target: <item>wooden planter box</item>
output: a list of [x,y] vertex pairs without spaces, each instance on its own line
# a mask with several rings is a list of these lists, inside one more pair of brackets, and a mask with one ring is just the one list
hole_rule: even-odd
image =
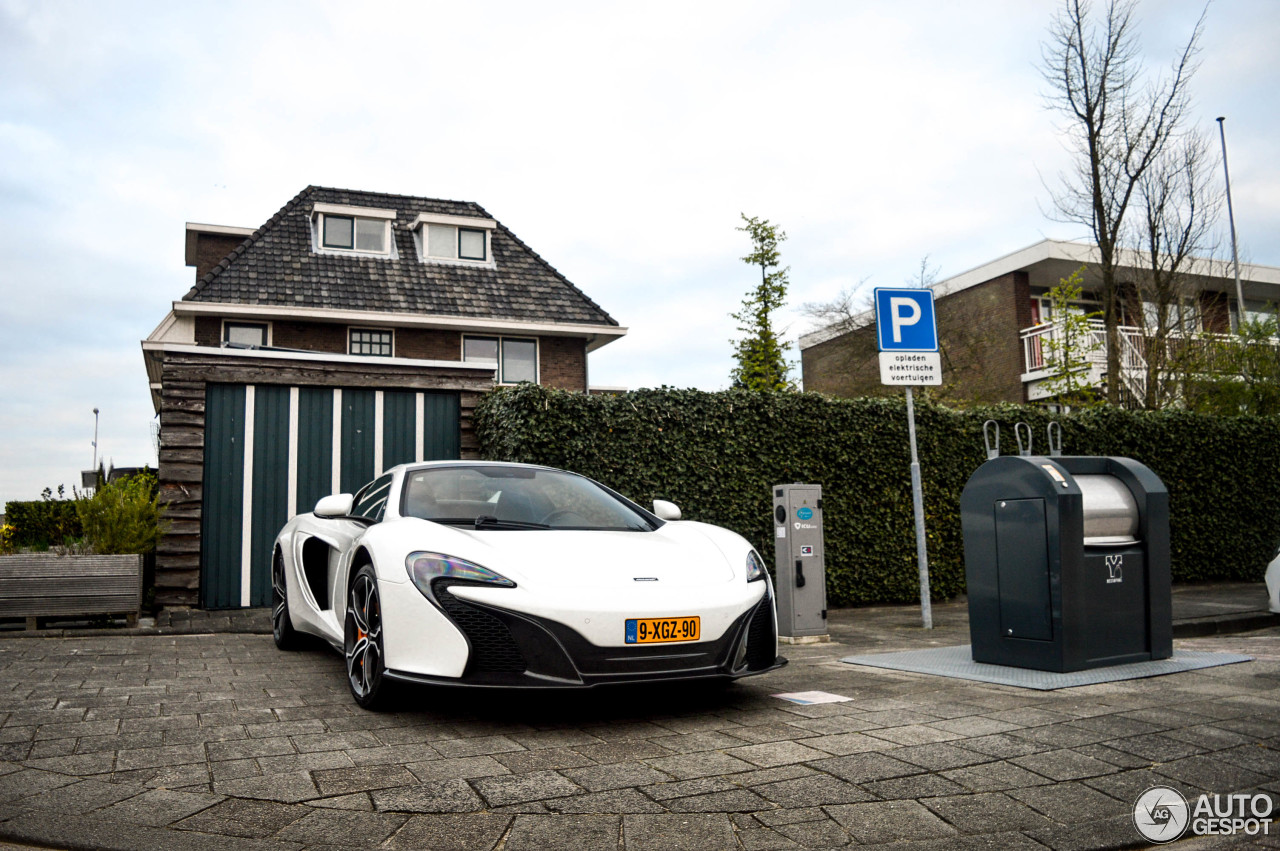
[[135,625],[142,601],[143,555],[62,555],[55,553],[23,553],[0,556],[0,618],[25,618],[27,629],[36,629],[40,618],[68,618],[99,615],[125,615],[130,626]]

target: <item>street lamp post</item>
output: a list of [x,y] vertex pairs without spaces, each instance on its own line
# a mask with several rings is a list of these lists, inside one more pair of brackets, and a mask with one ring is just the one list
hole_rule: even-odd
[[1231,191],[1224,126],[1225,116],[1221,116],[1216,119],[1219,125],[1222,150],[1228,212],[1233,258],[1235,284],[1238,307],[1238,317],[1237,328],[1242,327],[1246,316],[1240,273],[1236,233],[1234,222]]
[[97,458],[98,440],[99,408],[93,407],[93,413],[95,418],[94,439],[92,443],[93,449],[93,463],[92,470],[96,473],[98,466]]

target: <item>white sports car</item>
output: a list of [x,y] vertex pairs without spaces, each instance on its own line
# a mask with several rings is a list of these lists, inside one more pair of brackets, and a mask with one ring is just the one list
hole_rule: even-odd
[[396,682],[509,687],[587,687],[608,683],[748,676],[779,668],[773,587],[762,560],[745,538],[719,527],[680,519],[678,507],[656,500],[653,513],[586,477],[550,468],[507,463],[450,461],[396,466],[353,494],[335,494],[319,500],[313,513],[294,516],[277,536],[273,561],[273,628],[278,648],[297,647],[300,632],[318,636],[344,652],[350,690],[360,707],[379,708]]

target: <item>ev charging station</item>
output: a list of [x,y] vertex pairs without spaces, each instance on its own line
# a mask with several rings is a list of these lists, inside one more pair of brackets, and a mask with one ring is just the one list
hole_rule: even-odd
[[790,644],[819,643],[830,640],[827,628],[827,606],[823,541],[823,508],[821,486],[812,484],[788,484],[774,486],[775,562],[778,627],[779,641]]

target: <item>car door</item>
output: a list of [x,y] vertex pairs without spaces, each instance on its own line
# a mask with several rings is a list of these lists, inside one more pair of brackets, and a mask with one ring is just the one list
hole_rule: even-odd
[[332,624],[341,636],[345,616],[346,592],[354,554],[359,542],[371,526],[383,520],[394,477],[389,473],[375,479],[358,490],[354,497],[350,517],[338,519],[333,533],[339,544],[332,556],[338,560],[331,574],[333,584],[330,590]]

